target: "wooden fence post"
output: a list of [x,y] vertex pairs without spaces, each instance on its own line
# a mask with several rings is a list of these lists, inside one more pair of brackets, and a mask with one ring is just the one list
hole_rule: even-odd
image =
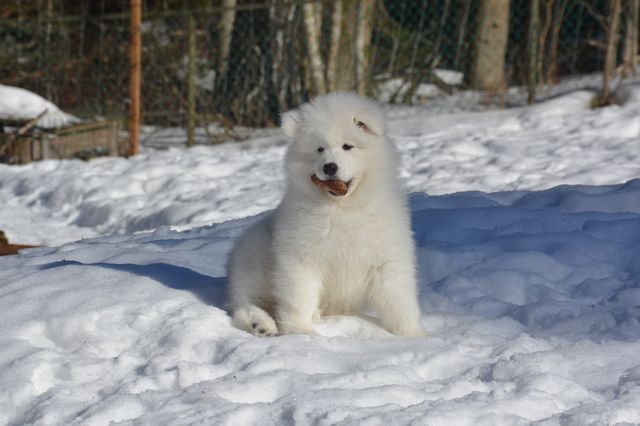
[[131,0],[130,49],[130,104],[129,123],[130,145],[130,155],[135,155],[139,153],[140,113],[140,96],[141,74],[141,0]]

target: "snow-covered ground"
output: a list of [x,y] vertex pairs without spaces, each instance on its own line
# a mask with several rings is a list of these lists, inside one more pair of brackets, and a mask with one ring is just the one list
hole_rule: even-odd
[[[640,178],[640,86],[628,86],[625,105],[589,111],[590,92],[576,92],[530,107],[502,111],[431,115],[423,108],[392,108],[390,129],[403,155],[402,177],[409,189],[418,254],[423,324],[431,335],[425,339],[396,339],[364,318],[338,317],[324,319],[317,327],[325,337],[293,336],[257,339],[231,327],[225,308],[225,259],[234,240],[260,212],[274,207],[282,193],[283,136],[273,130],[250,142],[192,149],[150,150],[131,160],[51,161],[20,167],[0,166],[0,226],[14,242],[65,245],[26,251],[21,256],[0,257],[0,424],[105,425],[115,421],[124,424],[415,424],[446,425],[545,424],[640,424]],[[79,237],[99,237],[69,243]]]
[[161,229],[151,234],[104,237],[0,259],[0,424],[103,425],[123,420],[127,424],[387,424],[480,425],[544,423],[541,424],[640,424],[640,179],[617,186],[566,186],[542,192],[464,193],[432,197],[418,194],[412,197],[413,219],[419,257],[424,327],[431,333],[427,339],[398,339],[360,318],[328,318],[317,327],[326,337],[292,336],[258,339],[233,328],[224,309],[224,259],[235,238],[253,218],[182,232]]
[[[275,207],[283,192],[282,158],[287,144],[280,130],[260,130],[250,141],[212,146],[198,146],[193,149],[148,150],[140,156],[127,160],[120,158],[100,158],[87,163],[79,160],[38,162],[19,167],[0,166],[0,225],[11,241],[26,244],[56,245],[88,237],[145,231],[167,226],[185,229],[252,215]],[[442,194],[471,190],[489,191],[542,189],[565,183],[582,184],[614,184],[640,176],[640,84],[629,86],[625,91],[626,104],[597,110],[589,110],[590,91],[575,91],[533,106],[483,112],[434,113],[429,107],[393,107],[389,108],[390,132],[403,156],[401,175],[409,191]],[[154,137],[167,141],[180,140],[182,130],[173,130],[145,134],[147,140]]]

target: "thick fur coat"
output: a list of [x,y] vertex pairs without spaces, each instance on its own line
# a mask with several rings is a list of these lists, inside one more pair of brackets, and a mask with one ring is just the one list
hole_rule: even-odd
[[[313,321],[324,315],[357,314],[368,308],[376,312],[383,327],[398,336],[422,336],[416,281],[415,253],[406,198],[396,178],[396,151],[386,136],[384,113],[378,104],[351,93],[335,93],[320,97],[282,116],[282,130],[292,141],[285,158],[287,185],[285,195],[276,210],[248,230],[238,241],[231,254],[228,269],[230,299],[234,326],[259,336],[293,333],[315,333]],[[317,181],[335,181],[346,187],[346,195],[337,194]]]

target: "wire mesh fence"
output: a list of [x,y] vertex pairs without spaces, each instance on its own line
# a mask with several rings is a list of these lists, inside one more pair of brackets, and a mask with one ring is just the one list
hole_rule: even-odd
[[[316,94],[332,90],[355,90],[386,101],[402,103],[427,102],[435,93],[423,90],[425,83],[443,93],[471,86],[497,91],[509,86],[526,84],[533,69],[537,83],[552,84],[561,77],[601,70],[603,60],[608,1],[548,0],[326,0],[320,1],[250,0],[145,1],[142,29],[142,115],[144,124],[185,127],[190,102],[194,103],[197,124],[217,122],[223,125],[276,126],[279,114]],[[129,24],[128,1],[24,0],[0,6],[0,82],[33,90],[78,116],[126,119],[128,96],[128,52]],[[479,82],[498,68],[498,85],[483,87]],[[531,33],[532,10],[538,21],[537,32]],[[488,65],[478,66],[480,55]],[[532,38],[536,59],[532,62]],[[626,26],[620,25],[620,33],[623,37]],[[623,13],[622,20],[632,19]]]

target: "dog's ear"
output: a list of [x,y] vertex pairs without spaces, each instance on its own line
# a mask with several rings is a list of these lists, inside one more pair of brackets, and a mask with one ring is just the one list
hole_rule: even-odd
[[366,133],[376,136],[381,136],[384,132],[384,116],[371,111],[368,111],[363,113],[355,115],[352,119],[354,126],[360,129]]
[[356,127],[360,129],[366,133],[372,134],[378,136],[377,132],[375,132],[360,118],[356,116],[353,117],[353,122]]
[[301,114],[299,110],[292,110],[282,114],[281,119],[281,127],[285,134],[287,136],[294,139],[299,132],[301,125]]

